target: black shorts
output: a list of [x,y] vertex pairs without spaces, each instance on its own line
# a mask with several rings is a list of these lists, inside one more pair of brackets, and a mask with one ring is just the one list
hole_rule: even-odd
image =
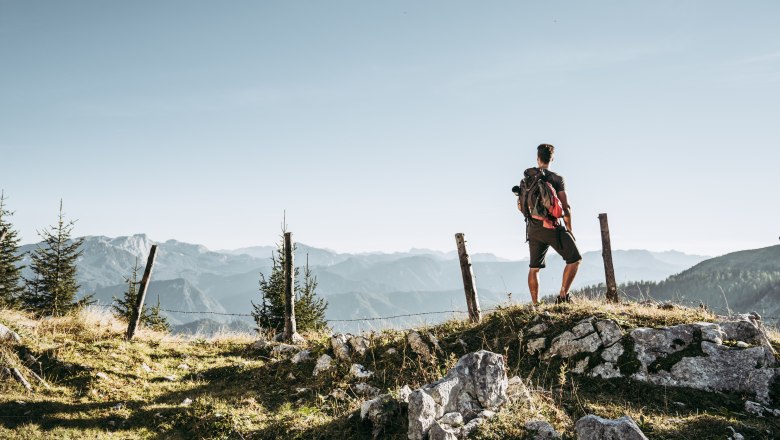
[[530,268],[544,268],[546,256],[548,250],[550,246],[569,264],[575,263],[581,261],[582,259],[573,236],[562,226],[558,226],[554,229],[549,229],[529,222],[528,231],[530,255]]

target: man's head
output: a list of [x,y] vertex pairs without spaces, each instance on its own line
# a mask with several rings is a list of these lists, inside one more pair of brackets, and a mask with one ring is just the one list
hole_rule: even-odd
[[540,144],[537,148],[537,160],[539,167],[548,166],[553,159],[554,151],[554,146],[550,144]]

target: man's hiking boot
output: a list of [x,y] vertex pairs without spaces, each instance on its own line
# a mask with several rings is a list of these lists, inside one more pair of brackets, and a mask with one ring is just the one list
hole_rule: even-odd
[[560,296],[556,297],[555,303],[556,305],[566,303],[570,303],[571,301],[569,293],[564,296]]

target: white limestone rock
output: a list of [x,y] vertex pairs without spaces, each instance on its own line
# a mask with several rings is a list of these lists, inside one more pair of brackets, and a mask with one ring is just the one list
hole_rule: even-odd
[[619,341],[623,337],[622,330],[618,324],[611,320],[603,320],[595,322],[596,329],[600,336],[604,347],[608,347]]
[[318,359],[315,365],[313,372],[313,376],[318,376],[319,374],[332,368],[332,363],[333,359],[327,354],[322,354]]
[[532,420],[525,423],[525,428],[532,436],[532,440],[552,440],[561,438],[561,434],[556,431],[549,423],[543,420]]
[[348,362],[351,360],[350,355],[350,349],[348,343],[348,337],[343,334],[334,334],[331,338],[331,345],[335,356],[339,361]]
[[606,439],[625,440],[647,440],[647,438],[632,419],[628,416],[624,416],[616,420],[606,419],[591,414],[580,418],[575,424],[575,428],[578,440],[602,440]]
[[358,379],[367,379],[373,377],[374,373],[366,369],[363,365],[359,364],[353,364],[350,368],[350,375]]

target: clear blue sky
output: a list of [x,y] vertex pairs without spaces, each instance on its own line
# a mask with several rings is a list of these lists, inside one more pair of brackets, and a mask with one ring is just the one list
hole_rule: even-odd
[[465,232],[471,250],[519,258],[527,256],[522,220],[510,189],[534,162],[536,145],[543,141],[556,145],[559,154],[552,168],[566,177],[574,212],[574,229],[583,251],[600,248],[597,213],[608,212],[614,248],[676,249],[709,255],[778,244],[780,131],[780,3],[772,1],[544,2],[399,1],[381,2],[10,1],[0,0],[0,180],[24,243],[37,240],[36,231],[54,222],[60,197],[79,235],[126,235],[145,231],[155,240],[177,239],[221,249],[275,242],[284,209],[296,240],[341,251],[404,250],[414,247],[454,250],[454,232]]

